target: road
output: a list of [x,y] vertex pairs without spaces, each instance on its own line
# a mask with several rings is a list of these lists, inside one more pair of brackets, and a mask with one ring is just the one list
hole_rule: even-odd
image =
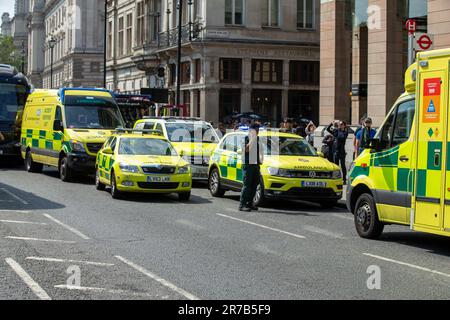
[[[359,239],[354,229],[352,215],[342,208],[325,210],[314,204],[282,201],[273,203],[257,212],[244,213],[237,211],[239,194],[231,193],[220,199],[212,198],[204,185],[195,186],[190,203],[180,203],[175,196],[134,195],[124,200],[114,201],[108,192],[95,191],[92,178],[81,179],[73,183],[62,183],[54,169],[45,169],[43,174],[25,173],[21,167],[2,166],[0,172],[0,299],[258,299],[450,299],[449,239],[413,232],[404,227],[388,226],[379,242]],[[377,289],[367,285],[374,269],[380,275]]]

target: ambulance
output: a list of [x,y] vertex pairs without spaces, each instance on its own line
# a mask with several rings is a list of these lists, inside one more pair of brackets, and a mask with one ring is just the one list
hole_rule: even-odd
[[41,172],[44,165],[58,168],[61,180],[70,181],[74,175],[94,173],[97,153],[102,147],[104,143],[112,134],[117,127],[124,127],[124,122],[119,109],[110,92],[104,89],[68,88],[63,88],[59,90],[36,90],[28,96],[22,121],[21,140],[21,153],[25,161],[25,167],[28,172]]
[[374,138],[361,155],[352,165],[350,172],[350,183],[347,190],[347,206],[354,215],[354,222],[358,233],[362,238],[377,239],[382,233],[385,225],[395,224],[409,226],[412,230],[444,236],[450,236],[450,174],[449,81],[450,49],[423,52],[418,54],[416,63],[410,66],[405,75],[405,92],[397,100]]

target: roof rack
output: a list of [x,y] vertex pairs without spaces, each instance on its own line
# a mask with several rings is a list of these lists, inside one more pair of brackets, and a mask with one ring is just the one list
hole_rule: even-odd
[[163,136],[163,132],[160,130],[142,129],[134,129],[120,128],[116,128],[115,131],[115,133],[135,133],[150,134],[154,134],[158,135]]

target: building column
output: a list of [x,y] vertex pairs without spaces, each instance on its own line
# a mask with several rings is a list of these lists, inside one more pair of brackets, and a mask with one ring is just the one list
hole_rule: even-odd
[[336,119],[350,121],[351,103],[349,94],[351,85],[350,73],[351,59],[351,38],[352,28],[349,24],[351,13],[350,7],[347,0],[321,0],[321,9],[320,26],[321,30],[320,51],[320,60],[321,64],[320,77],[320,124],[327,124]]
[[[284,89],[283,91],[282,89],[282,119],[283,119],[289,116],[289,91],[288,89]],[[272,125],[278,126],[277,122],[276,124],[274,124]]]
[[450,8],[450,1],[446,0],[428,0],[428,33],[433,34],[434,36],[434,49],[439,49],[448,48],[450,45],[450,22],[449,18]]
[[250,112],[252,111],[251,104],[251,95],[252,91],[250,86],[243,86],[241,90],[241,95],[240,112],[244,113],[245,112]]
[[374,10],[380,10],[374,13],[374,17],[379,17],[380,23],[375,25],[375,27],[369,27],[368,34],[368,116],[372,118],[375,126],[380,126],[384,120],[387,113],[391,108],[394,102],[403,91],[404,62],[403,47],[404,40],[403,35],[404,26],[401,18],[398,17],[400,1],[384,0],[369,0],[369,6],[373,6]]
[[201,92],[201,117],[207,121],[211,121],[217,124],[219,120],[219,88],[208,88]]
[[352,124],[357,124],[361,118],[367,114],[367,71],[368,65],[367,58],[368,50],[367,52],[368,44],[368,30],[366,26],[359,26],[353,30],[353,48],[352,61],[353,59],[352,68],[352,86],[359,86],[359,95],[352,95]]

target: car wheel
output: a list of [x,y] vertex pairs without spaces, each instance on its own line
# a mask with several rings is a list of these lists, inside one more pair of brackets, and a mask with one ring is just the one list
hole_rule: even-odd
[[220,176],[219,172],[217,168],[213,168],[211,172],[209,178],[208,184],[210,192],[213,197],[223,197],[226,191],[222,188],[220,180]]
[[38,173],[42,172],[43,168],[43,165],[39,163],[34,162],[32,159],[31,151],[27,151],[25,159],[25,166],[27,171],[31,173]]
[[95,182],[96,189],[100,191],[104,191],[105,189],[105,184],[101,183],[100,178],[100,171],[97,167],[96,171]]
[[360,237],[368,239],[378,239],[381,235],[385,226],[379,221],[374,200],[372,196],[368,194],[362,194],[358,199],[354,211],[354,220],[356,229]]
[[72,172],[68,165],[68,162],[67,157],[63,157],[60,162],[59,169],[60,179],[64,182],[70,182],[72,179]]
[[116,178],[114,172],[113,172],[111,176],[111,195],[113,199],[120,199],[122,195],[122,193],[117,189]]
[[178,196],[180,201],[189,201],[189,200],[191,196],[191,192],[182,192],[184,193],[179,193]]
[[254,205],[258,207],[263,206],[267,201],[267,200],[264,194],[264,184],[262,178],[260,179],[260,183],[258,184],[254,199],[253,200]]

